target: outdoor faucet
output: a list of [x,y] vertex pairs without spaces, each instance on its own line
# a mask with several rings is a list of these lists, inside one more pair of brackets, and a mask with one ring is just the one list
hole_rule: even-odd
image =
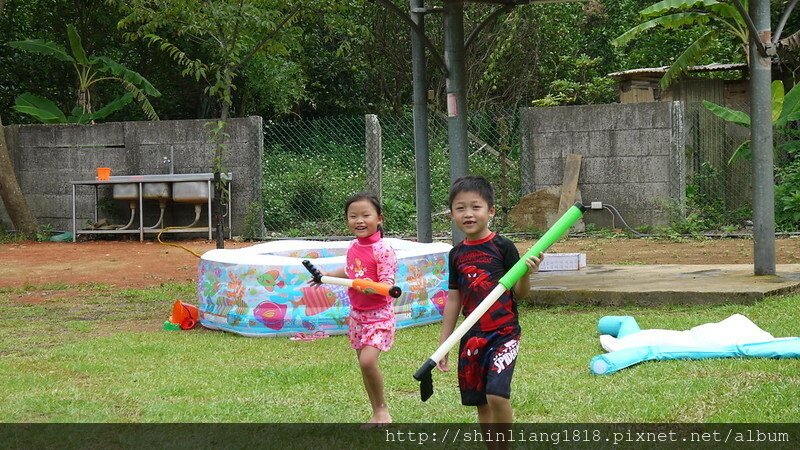
[[169,166],[169,174],[174,174],[174,147],[170,145],[170,156],[169,158],[165,156],[164,155],[162,163],[166,165],[168,164]]
[[173,173],[172,164],[172,160],[165,156],[164,155],[162,163],[165,165],[169,165],[169,173],[171,174]]

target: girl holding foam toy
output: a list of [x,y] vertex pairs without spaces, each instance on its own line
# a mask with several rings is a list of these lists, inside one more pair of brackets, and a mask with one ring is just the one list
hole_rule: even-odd
[[[347,290],[351,305],[349,323],[349,337],[352,347],[356,352],[364,383],[372,408],[372,416],[367,423],[378,425],[391,423],[391,417],[384,396],[383,376],[378,365],[378,360],[381,352],[389,351],[393,344],[395,331],[395,319],[392,295],[377,294],[368,289],[364,290],[351,287]],[[370,280],[393,286],[397,265],[395,253],[391,246],[382,239],[383,233],[382,225],[384,220],[380,203],[376,196],[363,192],[354,195],[345,203],[345,215],[348,227],[356,238],[348,248],[345,267],[322,275],[329,277]],[[314,286],[319,284],[320,276],[308,282]]]

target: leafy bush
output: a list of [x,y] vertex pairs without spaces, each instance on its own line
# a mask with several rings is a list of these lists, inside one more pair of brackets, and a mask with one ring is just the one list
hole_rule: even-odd
[[782,231],[794,231],[800,229],[800,158],[796,158],[791,162],[783,167],[776,170],[776,174],[779,181],[775,188],[775,205],[776,227]]
[[708,162],[703,162],[698,171],[691,176],[686,186],[686,202],[684,206],[685,212],[678,208],[672,208],[670,225],[674,232],[681,234],[696,234],[711,230],[738,229],[752,214],[749,206],[743,206],[732,208],[725,204],[724,196],[719,191],[719,187],[724,185],[721,171]]

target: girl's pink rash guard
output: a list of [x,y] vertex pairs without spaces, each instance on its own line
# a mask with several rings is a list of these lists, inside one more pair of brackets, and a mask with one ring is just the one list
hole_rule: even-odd
[[[349,279],[367,279],[387,284],[394,285],[394,278],[397,267],[396,255],[392,247],[383,241],[379,231],[368,237],[356,239],[352,241],[347,251],[345,271]],[[365,294],[353,288],[349,288],[348,293],[352,308],[358,310],[370,310],[382,307],[392,302],[392,298],[388,296],[383,296],[376,294]]]

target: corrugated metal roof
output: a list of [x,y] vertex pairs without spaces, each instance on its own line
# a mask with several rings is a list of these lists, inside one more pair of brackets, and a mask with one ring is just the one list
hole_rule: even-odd
[[[712,64],[699,66],[692,66],[688,68],[687,72],[710,72],[732,70],[747,70],[748,68],[747,64],[743,63],[727,64],[720,64],[716,63]],[[615,77],[620,78],[631,75],[644,75],[649,74],[661,76],[668,70],[670,66],[661,66],[663,67],[647,68],[641,68],[611,73],[607,75],[610,77]]]

